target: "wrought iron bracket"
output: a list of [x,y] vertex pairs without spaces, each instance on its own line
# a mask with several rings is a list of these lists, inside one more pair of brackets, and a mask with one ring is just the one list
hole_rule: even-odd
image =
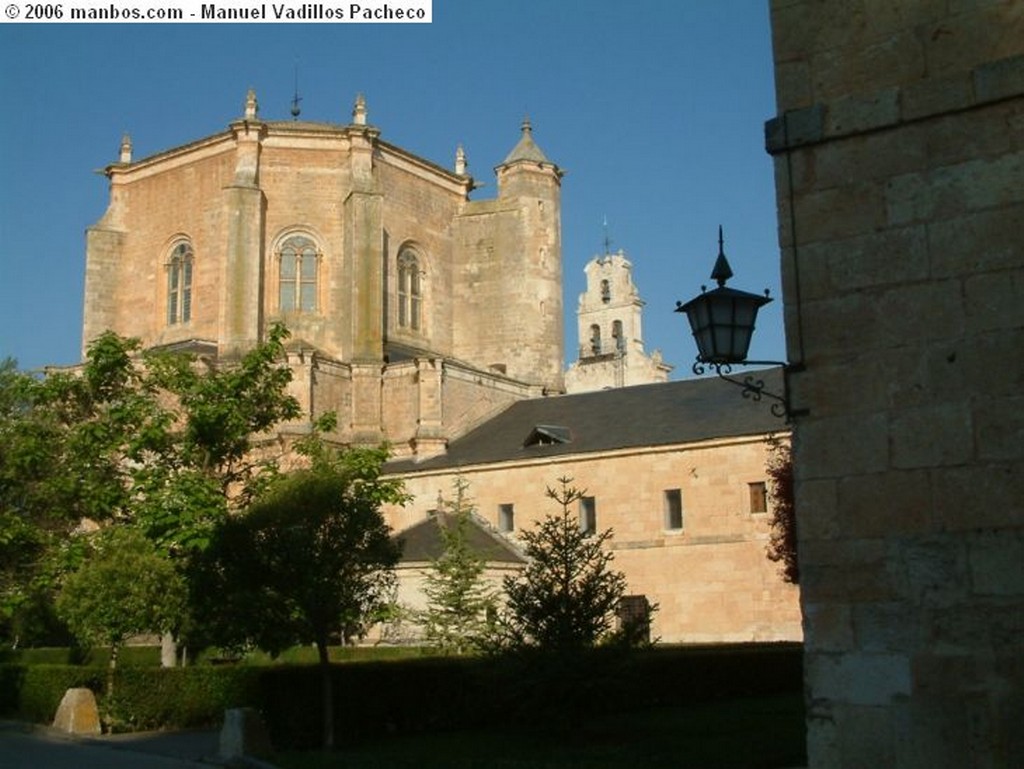
[[[808,414],[807,409],[793,410],[789,400],[788,375],[803,370],[803,366],[799,364],[790,364],[780,361],[745,361],[735,364],[707,362],[698,358],[691,368],[696,375],[703,375],[710,368],[722,379],[741,388],[741,396],[758,402],[766,397],[774,401],[770,406],[771,413],[778,418],[784,418],[787,423],[792,421],[794,417]],[[732,365],[767,365],[780,366],[783,370],[783,382],[784,390],[781,395],[767,391],[764,380],[753,374],[745,375],[742,380],[732,375]]]

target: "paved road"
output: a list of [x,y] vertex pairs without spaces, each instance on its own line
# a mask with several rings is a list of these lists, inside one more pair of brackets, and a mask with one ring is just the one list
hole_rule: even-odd
[[0,725],[0,766],[4,769],[198,769],[210,769],[215,760],[218,746],[218,735],[214,732],[153,733],[138,735],[121,735],[91,739],[75,739],[49,729]]

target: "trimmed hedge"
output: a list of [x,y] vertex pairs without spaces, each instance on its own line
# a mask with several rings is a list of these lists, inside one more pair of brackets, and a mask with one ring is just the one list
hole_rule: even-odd
[[[802,691],[802,647],[792,644],[708,648],[660,647],[638,651],[606,648],[569,656],[528,654],[499,658],[427,658],[333,666],[337,740],[346,742],[393,733],[442,731],[500,724],[535,729],[573,729],[582,717],[756,695]],[[320,745],[322,716],[319,672],[314,666],[266,668],[261,679],[261,708],[275,745],[297,749]]]
[[46,723],[52,721],[58,705],[67,689],[85,687],[97,692],[102,691],[104,670],[100,668],[60,665],[22,665],[0,664],[0,716],[11,717],[31,722]]
[[[43,647],[0,651],[0,663],[32,665],[66,665],[107,666],[110,653],[109,648],[96,648],[85,650],[73,647]],[[125,646],[119,652],[118,667],[133,667],[148,666],[155,667],[160,665],[160,648],[156,646]]]
[[[637,651],[602,649],[570,656],[528,654],[497,658],[446,658],[421,656],[395,660],[337,664],[332,666],[338,739],[349,742],[390,733],[439,731],[495,725],[572,729],[579,717],[697,703],[717,699],[800,691],[802,687],[802,650],[799,645],[781,644],[708,648],[662,647]],[[316,665],[242,665],[117,669],[114,699],[97,695],[109,729],[124,730],[210,726],[219,724],[226,708],[250,706],[261,710],[278,748],[316,747],[322,740],[321,672]],[[104,667],[0,664],[0,716],[39,722],[50,722],[66,688],[85,685],[100,693],[106,672]]]
[[186,728],[219,725],[225,709],[258,704],[260,667],[120,668],[116,671],[114,697],[107,697],[104,692],[107,669],[101,666],[36,665],[0,664],[0,716],[38,723],[50,723],[67,688],[88,687],[95,693],[107,728],[116,731],[129,731],[166,728]]
[[260,668],[233,666],[198,666],[182,668],[128,668],[118,671],[115,680],[115,694],[113,698],[102,698],[101,707],[112,729],[132,731],[166,728],[188,728],[220,725],[225,709],[259,704]]

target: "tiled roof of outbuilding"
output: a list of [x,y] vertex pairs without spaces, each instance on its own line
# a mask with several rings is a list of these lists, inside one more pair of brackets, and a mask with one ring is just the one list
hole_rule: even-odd
[[[419,461],[404,459],[387,464],[388,473],[407,474],[422,471],[552,456],[582,454],[632,448],[691,443],[711,439],[765,434],[787,430],[786,422],[770,413],[770,401],[742,397],[740,388],[714,377],[701,378],[518,401],[464,436],[452,441],[444,454]],[[782,369],[775,368],[738,374],[764,380],[766,392],[783,393]],[[529,437],[552,433],[567,440],[527,441]]]
[[[437,559],[445,551],[439,529],[440,525],[453,525],[455,519],[447,513],[432,516],[399,533],[394,537],[404,542],[401,561],[405,563],[427,562]],[[471,552],[488,563],[525,563],[525,558],[507,541],[488,530],[479,522],[470,517],[467,533],[467,545]]]

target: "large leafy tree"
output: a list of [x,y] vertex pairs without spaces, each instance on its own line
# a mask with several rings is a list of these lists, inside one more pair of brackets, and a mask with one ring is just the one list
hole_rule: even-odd
[[483,578],[487,562],[471,547],[469,535],[474,507],[468,495],[468,482],[458,477],[453,484],[454,497],[450,500],[442,499],[436,518],[443,549],[426,576],[424,591],[428,607],[418,616],[428,642],[445,654],[462,654],[488,647],[493,631],[493,615],[497,605],[496,590]]
[[324,736],[327,747],[334,743],[333,694],[327,647],[332,637],[364,623],[389,597],[400,552],[380,511],[384,502],[405,502],[401,482],[379,478],[388,451],[382,449],[350,449],[332,457],[320,452],[310,469],[298,470],[280,477],[241,514],[224,521],[211,547],[197,561],[191,584],[205,609],[205,624],[214,630],[216,641],[226,646],[256,645],[274,654],[296,643],[315,643],[322,672],[324,703]]
[[[47,640],[45,617],[52,614],[52,592],[58,572],[53,554],[75,551],[63,546],[71,530],[84,515],[96,515],[102,504],[95,504],[90,493],[104,485],[102,479],[112,474],[102,454],[93,450],[79,459],[72,446],[86,443],[91,436],[85,430],[72,434],[78,420],[90,412],[90,385],[60,372],[46,378],[18,371],[15,362],[9,359],[0,364],[0,631],[13,642]],[[110,491],[97,494],[101,500],[109,500]]]
[[590,534],[584,532],[571,509],[586,493],[571,485],[572,479],[562,477],[559,489],[547,488],[547,496],[561,507],[560,514],[548,516],[533,529],[524,531],[522,537],[529,562],[522,575],[504,578],[504,587],[507,598],[505,625],[507,640],[514,646],[532,646],[555,651],[573,651],[592,646],[599,642],[613,626],[614,614],[626,589],[626,576],[610,567],[614,556],[605,546],[612,536],[612,529]]
[[[276,474],[279,455],[259,442],[279,424],[301,416],[300,406],[287,390],[292,372],[283,364],[285,327],[275,325],[264,342],[239,359],[212,364],[188,355],[142,351],[139,342],[108,332],[93,341],[81,368],[35,377],[19,373],[9,362],[0,368],[0,553],[0,587],[11,617],[33,588],[52,588],[57,569],[42,567],[83,518],[103,526],[133,526],[155,544],[157,552],[182,570],[189,559],[207,545],[215,528],[233,510],[242,507]],[[74,560],[64,564],[65,570],[76,567]]]

